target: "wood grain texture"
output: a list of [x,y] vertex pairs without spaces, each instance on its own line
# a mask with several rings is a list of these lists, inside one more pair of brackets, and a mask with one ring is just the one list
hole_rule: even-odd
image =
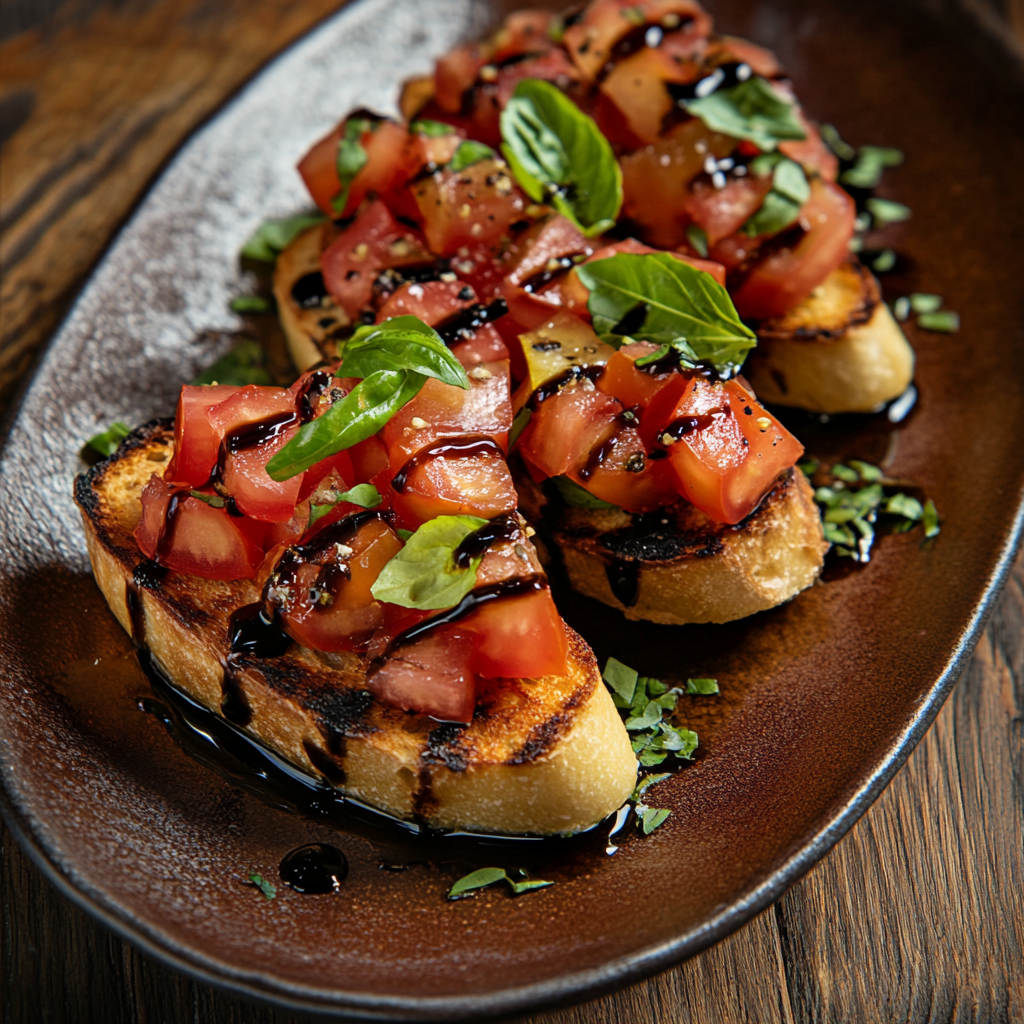
[[[827,858],[770,910],[715,947],[654,979],[582,1006],[525,1018],[520,1024],[739,1022],[935,1021],[1024,1022],[1024,736],[1024,563],[1022,559],[966,673],[921,745],[876,805]],[[338,5],[336,0],[223,0],[133,0],[110,7],[98,0],[55,8],[51,0],[30,0],[15,18],[7,6],[0,27],[29,25],[34,12],[48,15],[42,27],[0,42],[0,210],[3,320],[0,329],[0,396],[8,395],[134,202],[185,135],[272,54]],[[298,1024],[308,1018],[247,1003],[181,977],[123,943],[56,894],[3,829],[0,841],[0,1019],[13,1024],[37,1022]],[[1022,0],[993,0],[991,7],[1024,29]]]

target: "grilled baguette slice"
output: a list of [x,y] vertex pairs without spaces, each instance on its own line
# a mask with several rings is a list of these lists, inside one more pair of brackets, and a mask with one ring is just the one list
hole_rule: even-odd
[[559,554],[574,590],[621,610],[627,618],[675,625],[732,621],[781,604],[812,584],[820,571],[827,546],[809,483],[799,469],[788,469],[752,515],[733,527],[715,522],[685,501],[642,517],[619,510],[604,511],[568,507],[558,501],[550,501],[525,470],[515,474],[524,515],[540,525],[541,535]]
[[762,322],[757,328],[758,344],[745,363],[744,371],[761,401],[823,413],[874,412],[903,393],[914,378],[914,353],[881,297],[877,280],[853,255],[824,281],[806,300],[782,317]]
[[298,645],[279,658],[229,654],[229,615],[260,597],[252,581],[214,582],[182,574],[136,571],[142,560],[132,535],[141,515],[140,494],[153,473],[161,470],[174,449],[171,425],[157,420],[132,433],[116,454],[77,479],[75,497],[82,514],[95,577],[115,616],[148,650],[173,683],[214,712],[221,712],[226,666],[252,713],[248,732],[304,770],[393,815],[441,827],[507,833],[549,834],[583,830],[620,807],[635,786],[636,760],[620,718],[602,682],[593,653],[579,636],[570,630],[569,672],[564,677],[492,680],[481,693],[474,721],[467,727],[439,723],[424,716],[407,714],[372,697],[365,687],[365,660],[357,655],[332,656],[332,666]]

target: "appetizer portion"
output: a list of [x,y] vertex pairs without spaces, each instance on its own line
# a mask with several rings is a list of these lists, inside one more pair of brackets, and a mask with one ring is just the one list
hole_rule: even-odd
[[291,388],[214,386],[183,387],[174,425],[152,424],[130,435],[115,455],[78,479],[76,491],[97,579],[116,615],[175,684],[308,771],[387,812],[442,827],[545,833],[574,831],[591,826],[621,805],[635,785],[636,763],[629,740],[588,647],[560,619],[518,503],[505,458],[512,415],[507,361],[469,342],[450,350],[435,331],[414,316],[402,315],[350,337],[343,362],[304,374]]
[[[488,41],[454,49],[437,62],[434,74],[407,82],[400,99],[403,117],[450,124],[468,138],[504,150],[517,173],[534,162],[558,168],[549,139],[531,129],[529,80],[542,80],[591,118],[613,150],[620,171],[623,200],[619,228],[654,246],[712,260],[725,267],[728,288],[739,314],[755,328],[764,346],[751,367],[751,383],[771,401],[821,412],[873,411],[903,393],[913,377],[913,352],[877,294],[877,284],[849,251],[857,214],[853,198],[836,182],[839,160],[802,109],[780,63],[771,52],[744,40],[714,33],[711,18],[694,0],[593,0],[586,7],[565,16],[530,10],[514,13]],[[554,175],[530,196],[555,208],[582,207],[579,174]],[[578,146],[567,149],[570,158],[587,159]]]

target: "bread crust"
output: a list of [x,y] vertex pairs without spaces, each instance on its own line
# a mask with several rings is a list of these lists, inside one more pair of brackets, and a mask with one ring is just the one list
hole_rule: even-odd
[[757,325],[758,345],[746,362],[743,370],[761,401],[827,414],[874,412],[903,393],[914,378],[914,353],[881,297],[876,279],[853,255],[820,285],[810,297],[783,316]]
[[593,653],[579,636],[569,629],[569,670],[564,677],[491,680],[482,691],[474,721],[466,728],[406,713],[374,698],[365,688],[365,659],[358,655],[332,656],[330,666],[312,651],[296,646],[278,659],[229,654],[228,623],[232,611],[260,597],[252,581],[215,582],[178,573],[136,572],[143,560],[131,535],[140,518],[139,494],[154,472],[160,472],[173,450],[173,433],[167,421],[155,421],[135,431],[116,454],[76,480],[75,497],[81,511],[96,580],[116,617],[127,631],[144,622],[142,642],[171,681],[214,713],[220,713],[227,665],[252,714],[246,731],[300,768],[393,815],[438,827],[492,832],[549,834],[576,831],[592,826],[623,804],[635,785],[637,766],[626,731],[601,679]]
[[753,513],[735,527],[716,523],[685,501],[646,516],[634,516],[619,510],[609,512],[571,508],[550,500],[523,470],[516,475],[524,514],[541,524],[542,537],[558,552],[574,590],[620,610],[627,618],[673,625],[729,622],[781,604],[812,584],[820,572],[827,546],[809,482],[798,469],[787,470]]

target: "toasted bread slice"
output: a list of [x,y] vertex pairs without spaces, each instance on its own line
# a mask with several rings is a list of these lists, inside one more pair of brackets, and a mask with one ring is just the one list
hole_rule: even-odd
[[876,279],[853,255],[821,284],[806,300],[780,318],[762,322],[757,329],[758,344],[744,365],[744,372],[762,401],[821,413],[874,412],[903,393],[913,379],[914,353],[881,297]]
[[160,420],[135,431],[114,456],[77,478],[75,498],[81,510],[95,577],[117,619],[149,652],[173,683],[215,713],[221,711],[228,671],[230,693],[240,696],[252,711],[247,731],[302,769],[395,816],[439,827],[493,832],[550,834],[577,831],[594,824],[621,806],[635,786],[637,764],[621,718],[601,680],[593,653],[582,639],[570,629],[569,671],[564,677],[488,680],[470,726],[441,724],[424,716],[407,714],[372,697],[365,687],[365,659],[358,655],[333,656],[330,667],[313,652],[296,646],[277,659],[229,653],[229,617],[233,611],[260,598],[252,581],[216,582],[173,572],[135,572],[142,560],[132,535],[141,515],[140,493],[154,472],[160,472],[173,450],[173,430]]
[[325,232],[333,232],[333,225],[326,223],[312,226],[299,234],[280,254],[276,263],[273,288],[281,322],[293,360],[298,368],[303,371],[326,357],[333,357],[337,354],[336,342],[338,338],[347,336],[350,321],[346,313],[325,293],[319,304],[300,304],[295,297],[295,287],[304,277],[321,274],[320,256],[325,240]]
[[810,486],[801,470],[788,469],[754,512],[737,526],[719,525],[685,501],[642,517],[619,510],[610,511],[572,508],[550,500],[524,470],[516,475],[524,515],[541,525],[542,537],[559,552],[574,590],[621,610],[627,618],[667,624],[720,623],[742,618],[787,601],[816,580],[827,547]]

